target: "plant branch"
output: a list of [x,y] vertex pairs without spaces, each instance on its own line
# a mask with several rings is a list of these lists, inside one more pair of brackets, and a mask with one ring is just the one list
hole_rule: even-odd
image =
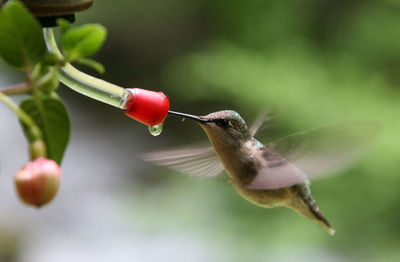
[[40,130],[37,126],[33,119],[24,111],[11,99],[6,95],[1,92],[0,93],[0,102],[4,103],[6,106],[10,108],[13,112],[17,114],[17,115],[25,125],[32,129],[33,128]]
[[45,84],[50,81],[53,77],[57,75],[58,72],[61,67],[61,64],[59,63],[57,63],[50,71],[40,78],[39,79],[35,84],[35,86],[39,87]]
[[[59,80],[64,84],[74,90],[93,99],[106,103],[110,105],[124,109],[125,103],[122,103],[125,89],[119,86],[112,84],[100,79],[93,77],[78,70],[69,63],[65,63],[61,68],[59,76]],[[65,61],[62,54],[57,45],[55,38],[54,33],[52,28],[45,28],[43,32],[47,46],[49,51],[56,54],[61,60]]]
[[4,94],[5,95],[10,95],[23,94],[28,92],[31,91],[31,87],[29,86],[28,82],[24,82],[11,86],[1,89],[0,88],[0,92]]

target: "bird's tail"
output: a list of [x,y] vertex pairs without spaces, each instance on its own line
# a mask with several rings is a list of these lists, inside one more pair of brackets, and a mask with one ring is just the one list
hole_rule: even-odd
[[331,226],[320,210],[311,194],[311,192],[307,184],[303,184],[305,185],[301,185],[295,186],[298,188],[296,197],[295,195],[287,205],[305,217],[317,222],[322,225],[327,232],[331,235],[334,235],[335,231]]

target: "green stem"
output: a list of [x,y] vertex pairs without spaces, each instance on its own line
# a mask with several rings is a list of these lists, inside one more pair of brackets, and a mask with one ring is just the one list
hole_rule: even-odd
[[[94,99],[122,109],[126,109],[125,106],[126,104],[124,99],[125,95],[125,91],[122,87],[112,84],[100,79],[93,77],[78,70],[69,63],[65,63],[65,65],[61,67],[59,74],[59,80],[64,84],[77,92]],[[53,30],[52,28],[45,28],[43,32],[46,43],[49,51],[54,52],[60,59],[64,56],[59,49],[56,42]]]
[[53,68],[38,80],[35,84],[35,86],[39,87],[46,84],[47,82],[51,81],[53,77],[57,74],[61,66],[58,62]]
[[12,86],[7,87],[3,89],[0,89],[0,92],[4,94],[5,95],[9,95],[24,94],[30,91],[31,91],[31,89],[27,82],[23,82]]
[[27,114],[11,99],[6,95],[1,92],[0,93],[0,102],[4,103],[7,107],[8,107],[15,113],[16,113],[23,123],[31,129],[39,129],[33,119]]

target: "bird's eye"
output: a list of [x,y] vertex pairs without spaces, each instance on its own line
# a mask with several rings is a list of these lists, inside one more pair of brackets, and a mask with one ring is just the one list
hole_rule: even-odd
[[230,126],[230,122],[228,120],[224,119],[220,119],[216,121],[216,123],[218,126],[223,128],[226,129]]

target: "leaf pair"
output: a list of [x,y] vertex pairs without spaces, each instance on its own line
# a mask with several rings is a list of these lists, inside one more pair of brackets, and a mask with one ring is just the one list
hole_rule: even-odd
[[[9,1],[0,9],[0,54],[8,64],[17,68],[25,70],[29,79],[28,83],[32,84],[31,89],[33,95],[21,102],[20,108],[28,115],[29,115],[36,125],[30,126],[20,120],[26,137],[30,145],[41,138],[45,143],[47,151],[47,157],[52,159],[60,163],[68,142],[70,128],[70,124],[67,111],[63,104],[54,92],[58,85],[57,72],[54,65],[58,62],[47,50],[41,28],[37,21],[24,6],[20,1]],[[52,76],[39,87],[38,81],[47,75]]]
[[61,45],[64,58],[58,58],[47,50],[41,27],[37,21],[24,6],[20,1],[12,0],[1,5],[0,16],[0,54],[6,62],[15,67],[26,71],[27,82],[30,86],[30,91],[32,95],[21,103],[20,108],[31,117],[35,125],[30,125],[21,121],[25,135],[30,144],[34,143],[39,138],[44,140],[47,150],[47,157],[60,163],[67,145],[70,131],[70,123],[66,109],[54,91],[58,85],[58,78],[57,73],[60,65],[70,62],[77,62],[93,68],[101,73],[105,70],[101,64],[87,57],[98,51],[106,38],[106,29],[100,25],[89,24],[74,28],[64,20],[58,21],[62,34],[61,39]]
[[97,52],[101,47],[106,37],[106,29],[102,26],[98,24],[88,24],[78,27],[74,28],[70,27],[69,23],[64,20],[59,20],[58,23],[63,33],[61,39],[61,44],[64,56],[65,56],[66,62],[77,62],[84,65],[91,67],[102,74],[104,71],[104,66],[92,59],[87,58],[87,56],[90,56]]
[[[19,1],[9,1],[3,5],[0,11],[0,55],[11,65],[18,68],[31,68],[46,58],[48,54],[40,25],[37,21]],[[77,62],[91,67],[100,72],[104,72],[104,67],[99,63],[86,57],[92,55],[98,51],[104,42],[106,35],[106,29],[102,26],[98,24],[87,24],[73,29],[65,20],[60,20],[59,25],[64,30],[61,41],[63,52],[68,62]]]

